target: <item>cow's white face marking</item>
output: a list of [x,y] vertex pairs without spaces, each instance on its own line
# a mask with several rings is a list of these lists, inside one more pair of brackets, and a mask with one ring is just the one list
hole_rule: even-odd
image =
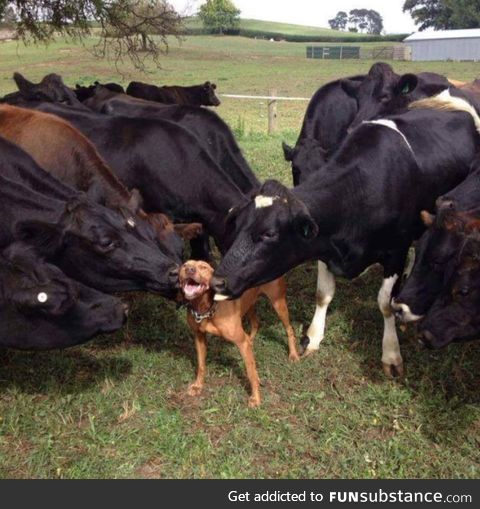
[[383,126],[391,129],[398,133],[401,136],[411,152],[414,153],[412,148],[407,138],[398,128],[395,122],[389,119],[377,119],[379,120],[364,121],[363,124],[368,124],[381,125]]
[[131,217],[127,219],[127,223],[130,227],[134,228],[136,225],[135,220]]
[[47,302],[48,298],[48,297],[47,293],[43,292],[40,292],[37,296],[37,298],[38,302],[43,303]]
[[267,196],[259,195],[255,197],[255,208],[258,209],[265,208],[269,207],[273,205],[274,198]]

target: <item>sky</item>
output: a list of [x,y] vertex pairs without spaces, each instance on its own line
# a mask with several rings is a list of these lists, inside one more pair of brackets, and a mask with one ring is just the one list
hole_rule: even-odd
[[[329,27],[328,20],[334,17],[338,11],[342,10],[347,12],[355,8],[375,9],[383,16],[385,32],[390,33],[408,33],[416,31],[413,21],[408,13],[402,13],[402,7],[405,0],[266,0],[233,0],[234,4],[241,10],[241,17],[312,26]],[[194,14],[204,0],[168,0],[181,13]]]

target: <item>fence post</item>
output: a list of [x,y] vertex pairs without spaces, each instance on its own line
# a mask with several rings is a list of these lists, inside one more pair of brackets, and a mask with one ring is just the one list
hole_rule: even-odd
[[[277,123],[277,99],[269,99],[268,104],[268,135],[272,134],[276,131]],[[276,97],[277,95],[276,89],[271,89],[269,95],[272,97]]]

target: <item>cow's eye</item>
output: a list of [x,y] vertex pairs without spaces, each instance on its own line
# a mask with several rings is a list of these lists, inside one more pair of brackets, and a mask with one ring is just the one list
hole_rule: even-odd
[[103,239],[99,242],[98,246],[101,252],[106,253],[113,251],[116,247],[116,246],[115,242],[110,239]]
[[469,288],[465,286],[464,287],[460,287],[458,290],[458,294],[464,297],[469,295]]
[[261,234],[261,239],[266,241],[270,241],[276,239],[277,237],[277,232],[274,230],[267,230]]

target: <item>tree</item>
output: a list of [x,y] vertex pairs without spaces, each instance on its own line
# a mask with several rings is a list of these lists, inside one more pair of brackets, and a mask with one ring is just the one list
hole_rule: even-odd
[[344,11],[340,11],[336,14],[335,18],[330,19],[328,22],[332,30],[345,30],[348,22],[348,16],[346,12]]
[[206,28],[214,33],[222,34],[227,31],[233,30],[239,27],[240,20],[239,16],[241,11],[235,6],[231,0],[207,0],[207,2],[200,7],[198,15]]
[[375,10],[362,9],[352,9],[349,13],[349,17],[348,21],[357,31],[364,32],[371,34],[380,34],[383,29],[383,19],[381,15]]
[[94,48],[94,54],[99,57],[112,57],[116,64],[125,57],[129,58],[137,68],[145,70],[147,57],[151,57],[155,64],[159,65],[160,56],[168,51],[168,35],[179,37],[182,31],[182,17],[164,0],[0,0],[0,19],[4,16],[8,8],[13,8],[16,14],[15,24],[18,35],[26,42],[31,41],[35,43],[51,41],[57,35],[68,36],[75,40],[81,40],[92,33],[92,22],[96,22],[101,28],[94,33],[99,36],[99,41]]
[[416,25],[420,25],[419,30],[421,31],[427,28],[434,28],[435,30],[450,29],[480,28],[480,0],[405,0],[403,7],[403,12],[409,11]]

